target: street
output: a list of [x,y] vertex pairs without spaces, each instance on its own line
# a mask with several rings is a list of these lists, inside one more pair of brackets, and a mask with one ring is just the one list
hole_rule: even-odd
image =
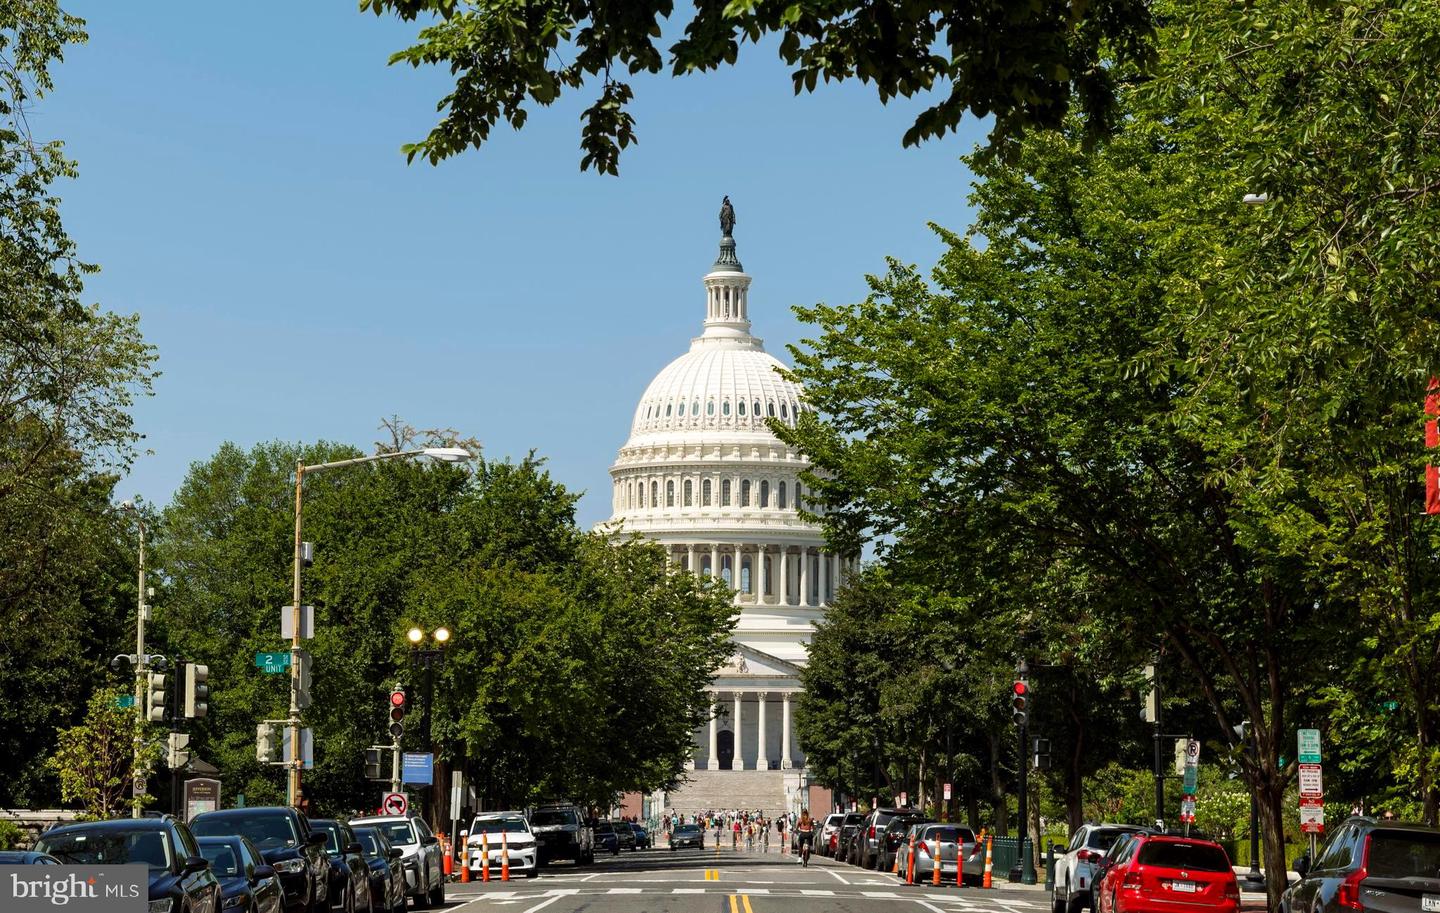
[[492,908],[520,913],[571,913],[575,911],[645,911],[655,913],[792,913],[820,911],[880,913],[917,909],[955,913],[970,911],[1000,911],[1004,913],[1038,913],[1049,908],[1045,892],[1002,884],[991,890],[901,884],[893,876],[861,870],[815,856],[807,869],[798,865],[793,856],[731,849],[671,852],[663,848],[603,857],[590,867],[551,866],[533,880],[449,885],[450,908],[479,913]]

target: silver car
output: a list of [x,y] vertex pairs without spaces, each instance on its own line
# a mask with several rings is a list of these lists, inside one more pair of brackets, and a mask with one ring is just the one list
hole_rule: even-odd
[[402,853],[401,862],[405,875],[407,894],[416,899],[417,906],[443,906],[445,895],[444,856],[438,840],[421,816],[370,816],[351,819],[349,823],[353,826],[375,827]]

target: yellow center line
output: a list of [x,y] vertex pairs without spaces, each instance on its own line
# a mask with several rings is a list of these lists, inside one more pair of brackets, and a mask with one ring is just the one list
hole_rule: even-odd
[[736,896],[732,894],[729,898],[730,913],[739,913],[739,908]]
[[751,904],[747,895],[742,894],[741,897],[745,913],[754,913]]

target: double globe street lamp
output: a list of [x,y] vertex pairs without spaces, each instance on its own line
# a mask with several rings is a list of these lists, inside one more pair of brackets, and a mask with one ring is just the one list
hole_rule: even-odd
[[[431,777],[433,781],[433,758],[431,736],[431,713],[433,698],[433,668],[437,665],[443,665],[443,651],[451,636],[451,631],[447,627],[441,626],[428,633],[420,627],[411,627],[406,634],[412,649],[412,662],[424,666],[424,677],[422,693],[421,738],[423,750],[431,755]],[[426,811],[428,815],[433,794],[433,782],[426,793]],[[431,639],[433,646],[424,646],[427,636]]]
[[291,733],[289,744],[287,792],[288,804],[298,808],[301,797],[301,771],[303,763],[301,716],[302,673],[301,660],[302,616],[301,587],[301,570],[308,556],[302,536],[302,502],[304,477],[308,474],[385,460],[418,457],[453,463],[471,459],[473,455],[463,447],[431,447],[402,451],[390,452],[311,465],[297,460],[295,479],[295,509],[293,583],[293,601],[291,607],[291,689],[288,723]]

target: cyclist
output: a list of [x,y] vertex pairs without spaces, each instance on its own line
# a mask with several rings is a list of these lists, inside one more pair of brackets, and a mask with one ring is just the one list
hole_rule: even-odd
[[801,817],[795,826],[795,832],[798,842],[801,865],[808,867],[814,832],[814,825],[807,809],[802,811]]

